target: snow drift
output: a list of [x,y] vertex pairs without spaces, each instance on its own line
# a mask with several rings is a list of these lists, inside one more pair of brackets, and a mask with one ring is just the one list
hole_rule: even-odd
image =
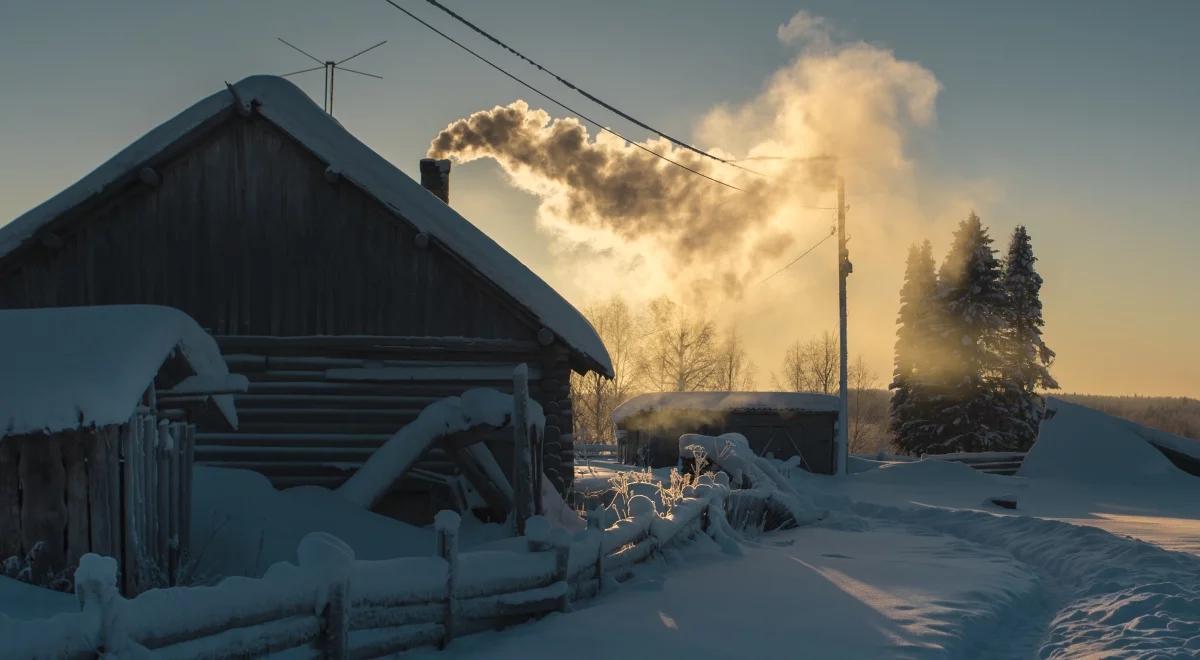
[[1086,407],[1051,398],[1046,405],[1055,412],[1053,417],[1043,422],[1038,439],[1027,455],[1017,475],[1025,477],[1056,479],[1107,485],[1152,480],[1180,480],[1181,484],[1195,485],[1195,480],[1178,469],[1147,440],[1144,428],[1136,424]]

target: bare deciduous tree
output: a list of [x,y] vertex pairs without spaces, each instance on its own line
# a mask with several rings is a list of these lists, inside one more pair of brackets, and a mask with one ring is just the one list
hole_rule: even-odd
[[583,311],[596,330],[608,351],[613,366],[614,376],[611,380],[593,372],[585,376],[572,374],[571,393],[576,441],[592,443],[613,442],[611,415],[614,408],[633,394],[633,384],[638,378],[640,321],[623,299],[615,296],[605,302],[587,307]]
[[849,396],[848,405],[849,425],[848,432],[851,451],[857,453],[868,453],[877,451],[887,446],[888,440],[884,426],[887,408],[887,398],[886,391],[875,389],[879,382],[879,375],[868,367],[861,354],[848,367],[848,382]]
[[688,312],[667,298],[661,298],[651,302],[649,306],[647,342],[641,363],[645,389],[651,391],[697,391],[711,388],[718,369],[718,344],[715,325],[712,321]]
[[819,337],[805,341],[797,341],[789,347],[785,353],[781,373],[774,375],[776,387],[790,391],[813,392],[828,394],[835,394],[838,388],[839,374],[839,362],[838,341],[832,332],[827,331]]
[[721,343],[717,357],[717,366],[712,385],[713,389],[724,391],[740,391],[753,390],[755,383],[755,365],[747,356],[744,346],[736,328],[730,328],[726,333]]

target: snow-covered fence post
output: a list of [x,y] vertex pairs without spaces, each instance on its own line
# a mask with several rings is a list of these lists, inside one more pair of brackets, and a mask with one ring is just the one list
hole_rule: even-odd
[[447,570],[445,607],[443,617],[443,635],[440,646],[443,650],[452,641],[455,623],[457,606],[455,596],[458,578],[458,535],[461,519],[457,513],[449,510],[442,510],[435,517],[436,539],[437,545],[436,549],[437,555],[446,561]]
[[572,540],[566,530],[561,528],[556,528],[551,538],[555,552],[555,581],[563,584],[563,591],[558,604],[558,610],[564,612],[569,609],[570,597],[570,586],[568,582],[570,574],[570,555]]
[[118,566],[116,559],[89,553],[82,556],[74,574],[75,590],[81,609],[88,617],[97,622],[95,645],[95,652],[102,657],[116,656],[128,650],[137,649],[128,638],[121,622],[120,611],[123,600],[117,587]]
[[604,581],[604,559],[605,555],[604,540],[605,514],[603,508],[597,507],[588,511],[587,520],[588,533],[597,538],[597,556],[595,560],[595,577],[597,581],[597,594],[603,591]]
[[533,480],[528,430],[527,409],[529,396],[528,387],[528,366],[523,363],[514,368],[513,379],[513,412],[512,423],[514,431],[513,476],[514,502],[514,513],[517,535],[523,535],[525,531],[525,521],[533,514],[532,497]]
[[316,587],[315,604],[321,620],[321,634],[317,642],[322,657],[334,660],[345,660],[349,658],[349,629],[351,600],[349,590],[349,573],[355,557],[353,550],[335,536],[322,532],[314,532],[305,536],[298,545],[297,553],[300,565],[313,579]]

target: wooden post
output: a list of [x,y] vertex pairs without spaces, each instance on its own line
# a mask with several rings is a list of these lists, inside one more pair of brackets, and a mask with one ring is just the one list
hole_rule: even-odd
[[192,511],[192,487],[194,463],[195,429],[194,424],[187,424],[181,456],[181,506],[182,516],[180,524],[180,550],[181,556],[188,557],[190,550],[190,539]]
[[533,514],[538,515],[545,515],[542,493],[542,480],[544,473],[544,439],[535,427],[530,430],[531,461],[532,465],[531,473],[533,502]]
[[136,565],[137,530],[136,517],[133,513],[136,509],[136,500],[134,460],[135,449],[142,429],[140,416],[135,414],[122,429],[119,440],[119,487],[115,492],[120,494],[119,516],[123,555],[121,556],[123,593],[130,594],[135,591],[134,573]]
[[180,575],[181,546],[180,541],[180,524],[182,520],[181,501],[180,453],[186,431],[186,423],[174,423],[171,428],[171,444],[168,451],[168,460],[166,472],[169,476],[168,506],[169,510],[169,571],[172,587]]
[[456,621],[456,591],[458,576],[458,535],[461,519],[457,513],[444,509],[435,516],[435,524],[437,544],[436,551],[437,555],[446,561],[447,569],[446,598],[443,619],[443,636],[440,647],[445,649],[452,640]]
[[349,591],[349,575],[344,575],[329,585],[328,600],[324,610],[322,626],[323,632],[322,657],[332,660],[345,660],[350,658],[349,643],[350,602]]
[[170,478],[169,463],[169,455],[174,445],[172,433],[174,425],[163,420],[159,424],[158,443],[154,453],[155,465],[155,491],[156,523],[157,569],[162,573],[162,582],[159,586],[170,586],[174,584],[173,566],[170,560],[171,554],[171,495],[174,485]]
[[90,551],[90,515],[88,503],[88,481],[85,457],[90,446],[97,442],[102,431],[98,429],[90,430],[81,430],[61,433],[65,474],[65,495],[67,519],[65,564],[60,568],[71,568],[77,565],[82,555]]
[[19,470],[21,489],[20,525],[22,532],[22,545],[25,552],[30,552],[36,547],[40,548],[38,552],[33,552],[32,579],[35,584],[44,583],[51,570],[61,570],[65,563],[65,534],[67,526],[67,509],[65,497],[67,475],[63,465],[62,442],[67,433],[48,438],[28,435],[21,438]]
[[5,558],[22,553],[20,527],[20,513],[21,507],[19,470],[20,460],[19,443],[15,438],[0,438],[0,557]]
[[115,559],[90,553],[82,557],[74,574],[75,590],[82,612],[94,612],[92,618],[99,621],[97,645],[96,651],[99,657],[115,656],[125,650],[128,640],[121,638],[122,628],[119,624],[119,613],[121,598],[117,588],[117,563]]
[[110,526],[108,474],[108,453],[112,450],[113,438],[116,427],[108,426],[97,430],[95,437],[83,448],[86,456],[87,489],[90,541],[90,551],[97,554],[120,558],[116,549],[120,546],[113,542],[114,529]]
[[555,552],[555,569],[556,581],[563,583],[565,588],[558,604],[558,610],[562,612],[568,611],[570,603],[569,573],[571,542],[570,536],[563,528],[555,528],[552,538]]
[[513,416],[512,421],[514,432],[513,471],[514,513],[517,535],[523,535],[525,530],[525,521],[533,514],[532,491],[532,476],[531,455],[528,432],[527,409],[529,395],[528,388],[528,368],[526,364],[520,364],[515,368],[513,376]]
[[597,556],[595,560],[595,575],[597,582],[597,594],[603,591],[604,585],[604,559],[605,555],[604,544],[604,514],[602,508],[598,507],[588,511],[587,522],[589,533],[597,538]]
[[321,633],[317,641],[318,650],[323,658],[334,660],[346,660],[350,658],[349,641],[351,599],[349,586],[350,582],[350,569],[355,558],[353,550],[338,538],[323,532],[312,532],[301,539],[297,552],[300,566],[316,576],[318,605],[325,600],[320,612],[321,622]]

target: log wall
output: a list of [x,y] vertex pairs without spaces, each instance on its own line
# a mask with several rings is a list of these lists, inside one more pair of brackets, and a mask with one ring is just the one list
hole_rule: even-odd
[[[277,488],[305,485],[337,487],[395,432],[415,419],[422,409],[440,398],[459,395],[471,388],[485,387],[512,393],[512,369],[518,364],[530,365],[530,395],[547,413],[545,472],[564,494],[573,472],[571,436],[555,429],[570,428],[570,409],[567,394],[569,368],[566,351],[556,346],[544,347],[533,341],[462,338],[331,336],[306,337],[220,336],[216,337],[231,371],[244,374],[250,382],[246,393],[234,396],[239,415],[239,429],[198,434],[197,462],[208,465],[255,470],[267,476]],[[457,462],[440,447],[428,450],[413,468],[434,474],[457,475]],[[489,444],[505,472],[511,471],[511,438],[498,437]],[[405,516],[416,521],[431,517],[442,502],[413,503]],[[430,490],[429,482],[413,478],[400,485],[412,498],[426,498]],[[377,379],[353,378],[353,373],[384,368],[391,375]]]

